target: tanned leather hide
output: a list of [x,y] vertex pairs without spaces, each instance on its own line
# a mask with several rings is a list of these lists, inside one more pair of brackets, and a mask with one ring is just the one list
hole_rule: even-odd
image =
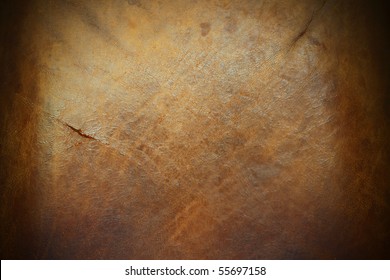
[[356,259],[390,258],[389,83],[389,45],[386,32],[388,11],[383,1],[319,0],[170,1],[106,0],[8,0],[1,3],[0,88],[0,245],[1,259]]

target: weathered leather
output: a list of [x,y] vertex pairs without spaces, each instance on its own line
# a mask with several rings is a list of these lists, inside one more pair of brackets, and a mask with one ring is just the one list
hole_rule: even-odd
[[75,1],[3,1],[1,32],[0,163],[1,258],[58,259],[372,259],[389,258],[389,185],[389,45],[386,36],[385,5],[378,1],[202,1]]

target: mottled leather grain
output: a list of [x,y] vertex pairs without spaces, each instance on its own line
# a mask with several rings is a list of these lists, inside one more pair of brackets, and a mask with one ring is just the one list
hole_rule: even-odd
[[10,1],[1,3],[0,92],[0,254],[2,259],[373,259],[390,258],[389,89],[389,44],[386,29],[388,11],[384,1],[321,1],[317,0],[245,1],[214,0],[210,1],[130,1],[46,0]]

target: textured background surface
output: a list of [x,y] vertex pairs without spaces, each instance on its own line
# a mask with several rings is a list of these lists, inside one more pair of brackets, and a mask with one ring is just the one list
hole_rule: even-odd
[[389,211],[390,207],[389,144],[389,46],[385,31],[387,9],[381,2],[357,1],[141,1],[34,0],[30,1],[2,1],[1,15],[0,178],[1,258],[137,258],[300,259],[389,258]]

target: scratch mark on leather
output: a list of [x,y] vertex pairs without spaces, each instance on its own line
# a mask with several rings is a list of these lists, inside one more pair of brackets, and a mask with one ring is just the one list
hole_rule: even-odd
[[296,36],[294,37],[290,46],[289,50],[295,46],[295,45],[306,33],[313,20],[314,16],[315,13],[313,12],[310,19],[309,20],[306,24],[302,31]]
[[71,129],[82,137],[94,140],[104,145],[109,147],[117,152],[122,155],[124,155],[123,152],[114,147],[111,146],[106,140],[98,139],[92,136],[85,133],[80,129],[78,129],[70,125],[66,122],[58,118],[51,113],[45,110],[39,105],[33,102],[27,98],[21,95],[17,95],[23,103],[24,103],[32,108],[36,108],[37,109],[41,112],[45,114],[50,118],[58,123],[67,127]]
[[80,129],[78,129],[72,126],[67,123],[64,123],[64,125],[65,125],[78,134],[82,137],[95,140],[98,141],[97,139],[87,134]]
[[323,8],[327,2],[329,0],[325,0],[322,4],[321,7],[316,10],[313,11],[310,18],[301,31],[295,36],[290,44],[288,51],[289,52],[297,43],[307,32],[313,21],[315,17]]

